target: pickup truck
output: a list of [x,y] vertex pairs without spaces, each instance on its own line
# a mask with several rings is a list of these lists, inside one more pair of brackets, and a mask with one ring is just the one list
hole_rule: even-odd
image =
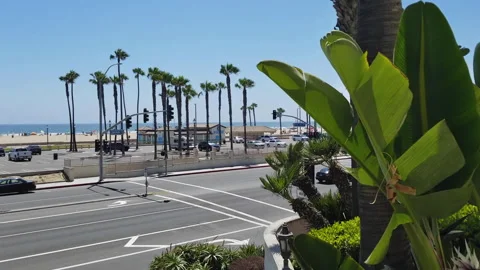
[[13,161],[26,160],[31,161],[32,157],[32,152],[27,150],[26,148],[14,148],[8,154],[8,160]]

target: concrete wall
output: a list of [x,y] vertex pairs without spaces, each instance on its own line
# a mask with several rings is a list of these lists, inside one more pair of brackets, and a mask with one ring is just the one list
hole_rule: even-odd
[[[195,157],[167,160],[167,172],[173,172],[226,167],[255,165],[265,163],[265,156],[269,153],[260,153],[245,155],[241,155],[235,156],[230,154],[224,155],[215,154],[215,152],[212,152],[212,159],[206,160]],[[161,174],[165,173],[165,160],[159,159],[157,160],[152,160],[123,163],[116,163],[104,164],[104,174],[105,178],[112,177],[131,177],[142,176],[146,167],[149,174],[153,174],[157,173]],[[82,166],[71,166],[71,162],[65,162],[64,171],[65,175],[72,181],[77,178],[83,178],[99,176],[99,165],[95,164]]]

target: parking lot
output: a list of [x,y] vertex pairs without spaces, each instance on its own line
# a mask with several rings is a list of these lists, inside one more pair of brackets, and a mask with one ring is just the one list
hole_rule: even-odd
[[[76,153],[70,153],[65,150],[61,150],[43,151],[41,155],[34,155],[31,161],[8,161],[8,156],[0,157],[0,174],[9,174],[44,171],[57,170],[63,169],[65,159],[71,159],[80,160],[91,165],[99,161],[95,157],[99,156],[95,153],[93,148],[89,149],[81,149]],[[135,150],[134,147],[130,151],[126,152],[123,158],[120,151],[117,152],[117,156],[105,155],[105,162],[129,162],[136,159],[137,161],[151,159],[153,158],[154,147],[150,145],[146,146],[140,146],[139,150]],[[234,144],[234,151],[237,153],[241,153],[243,149],[243,144]],[[227,152],[230,146],[228,142],[226,145],[221,145],[221,149],[220,152]],[[58,160],[53,160],[54,153],[58,153]],[[163,150],[163,145],[158,145],[158,151]],[[294,142],[291,140],[283,140],[288,144]],[[204,156],[206,152],[199,152],[199,156]],[[169,155],[175,156],[178,155],[174,152]],[[274,151],[273,147],[270,151]],[[252,152],[256,150],[248,150]]]

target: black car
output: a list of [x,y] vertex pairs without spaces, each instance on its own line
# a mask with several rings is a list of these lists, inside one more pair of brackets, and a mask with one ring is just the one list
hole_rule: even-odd
[[318,172],[316,174],[316,178],[319,182],[320,183],[329,183],[331,182],[328,176],[329,174],[329,168],[323,168]]
[[115,150],[120,151],[122,151],[122,147],[124,151],[128,151],[130,146],[122,144],[121,142],[116,142],[118,143],[111,143],[109,146],[107,143],[107,146],[105,150],[107,152]]
[[214,147],[216,151],[218,151],[220,150],[220,146],[217,144],[209,142],[211,143],[209,143],[205,141],[201,142],[197,145],[199,151],[212,151]]
[[0,156],[3,157],[5,156],[5,152],[4,148],[0,147]]
[[42,150],[40,146],[36,145],[31,145],[26,148],[29,151],[31,151],[32,155],[40,155],[42,154]]
[[26,193],[28,192],[36,189],[36,185],[34,181],[27,180],[20,178],[3,178],[5,179],[0,179],[0,193]]

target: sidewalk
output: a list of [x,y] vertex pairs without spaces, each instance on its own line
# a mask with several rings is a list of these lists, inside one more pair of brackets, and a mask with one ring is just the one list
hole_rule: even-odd
[[[163,177],[169,177],[190,175],[206,173],[222,172],[240,170],[260,168],[265,168],[270,166],[266,163],[262,164],[247,166],[243,166],[229,167],[209,169],[197,170],[177,172],[173,172]],[[53,183],[37,184],[37,190],[51,189],[68,187],[72,187],[92,185],[98,184],[98,177],[92,177],[88,178],[75,179],[73,182],[57,182]],[[103,180],[102,183],[113,183],[129,181],[133,179],[139,179],[144,177],[142,175],[141,177],[125,178],[108,178]]]

